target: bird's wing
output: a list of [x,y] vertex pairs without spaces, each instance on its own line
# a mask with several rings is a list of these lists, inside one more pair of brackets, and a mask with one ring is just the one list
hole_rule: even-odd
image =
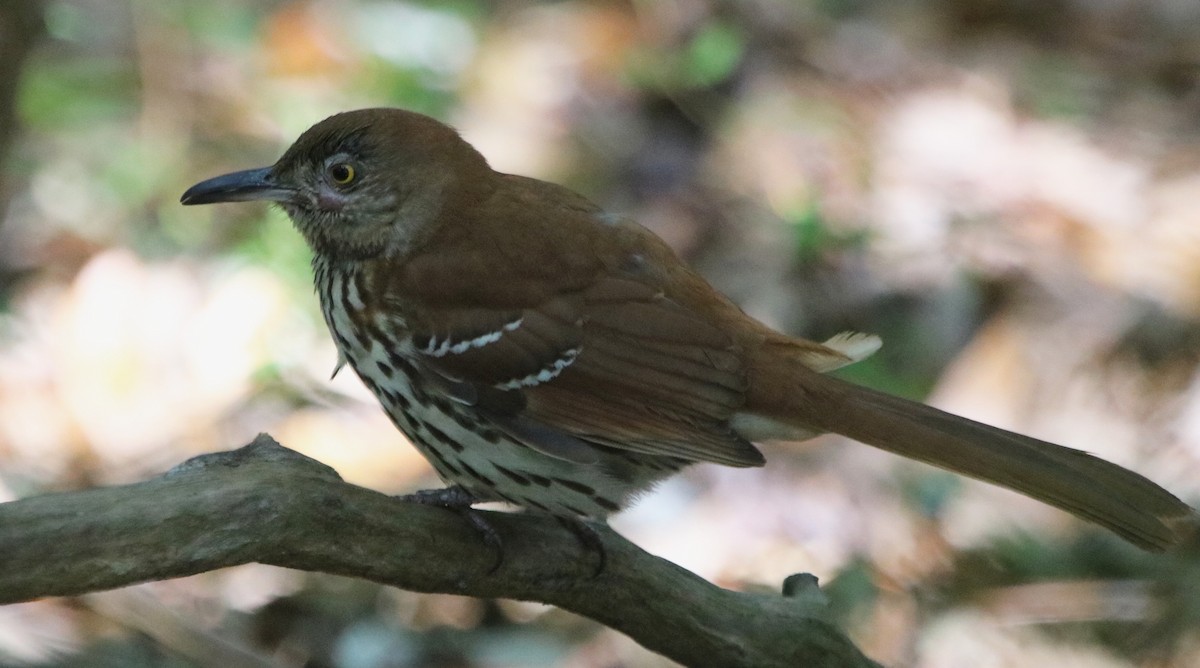
[[531,386],[527,392],[528,413],[537,420],[552,424],[606,445],[647,453],[740,466],[762,464],[761,453],[733,430],[727,422],[745,402],[745,371],[729,337],[715,326],[647,286],[632,280],[605,276],[582,294],[581,340],[576,361],[552,382]]
[[[459,276],[457,280],[411,267],[409,281],[439,281],[437,289],[418,292],[436,295],[422,304],[419,317],[408,323],[422,366],[455,401],[475,405],[511,434],[552,455],[585,462],[595,451],[579,441],[649,454],[741,466],[761,465],[761,453],[727,424],[744,402],[746,376],[729,337],[718,328],[642,282],[595,271],[561,273],[567,278],[526,280],[520,275],[509,276],[493,285],[475,285]],[[497,276],[494,267],[480,275]]]

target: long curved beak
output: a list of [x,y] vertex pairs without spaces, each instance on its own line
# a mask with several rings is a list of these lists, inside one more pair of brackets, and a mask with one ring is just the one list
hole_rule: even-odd
[[235,172],[215,177],[193,185],[182,196],[180,201],[184,205],[193,205],[214,203],[262,200],[279,202],[289,200],[295,193],[294,188],[278,183],[273,178],[270,167],[260,168]]

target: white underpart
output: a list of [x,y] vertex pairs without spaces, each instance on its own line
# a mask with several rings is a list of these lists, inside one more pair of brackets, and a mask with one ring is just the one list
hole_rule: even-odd
[[[325,313],[331,331],[353,331],[354,327],[349,315],[345,309],[336,309],[331,313]],[[339,273],[331,273],[332,283],[330,293],[336,295],[341,294],[346,277]],[[352,303],[355,298],[361,301],[354,286],[354,280],[349,280],[348,294]]]
[[495,386],[499,389],[506,390],[518,389],[522,387],[531,387],[551,380],[559,375],[576,360],[580,351],[579,347],[569,349],[562,354],[562,356],[537,372],[518,379],[511,380]]
[[[524,475],[575,480],[594,488],[596,494],[584,494],[562,485],[522,487],[517,485],[506,486],[513,502],[526,506],[531,501],[553,513],[569,516],[578,514],[601,520],[612,512],[611,504],[624,505],[635,489],[649,485],[649,478],[633,482],[608,476],[592,479],[580,478],[579,463],[550,456],[538,456],[526,444],[506,436],[496,440],[485,440],[477,427],[464,425],[453,418],[442,403],[429,400],[430,395],[441,391],[435,385],[426,386],[425,392],[417,392],[412,380],[395,361],[398,355],[418,366],[427,360],[409,336],[384,342],[371,338],[365,328],[353,326],[366,316],[351,298],[342,298],[341,287],[352,275],[350,271],[318,262],[315,267],[322,309],[342,356],[375,393],[392,419],[447,482],[462,484],[474,493],[487,497],[491,487],[468,475],[440,466],[436,462],[447,462],[461,471],[468,467],[493,480],[507,480],[504,469]],[[549,379],[569,365],[579,351],[573,349],[528,380],[533,384],[539,375]],[[375,312],[374,324],[383,331],[408,332],[398,315]],[[610,500],[608,504],[597,504],[594,497]]]
[[361,310],[365,308],[365,304],[362,299],[358,289],[357,282],[353,280],[349,280],[347,283],[347,298],[351,307],[357,310]]
[[435,337],[431,337],[428,343],[420,352],[435,357],[442,357],[448,354],[461,354],[471,349],[478,348],[494,343],[500,340],[504,332],[511,332],[520,327],[523,322],[523,318],[519,318],[511,322],[507,323],[499,330],[487,333],[468,340],[456,342],[448,338],[440,342]]

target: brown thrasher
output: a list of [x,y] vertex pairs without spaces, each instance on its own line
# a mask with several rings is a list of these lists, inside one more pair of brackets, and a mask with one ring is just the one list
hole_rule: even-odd
[[420,498],[463,508],[480,501],[503,501],[571,520],[607,518],[653,484],[695,462],[747,467],[765,463],[752,441],[836,432],[889,451],[1016,490],[1103,526],[1141,547],[1158,551],[1179,543],[1193,525],[1194,510],[1148,479],[1089,454],[1009,432],[821,374],[871,354],[880,344],[874,336],[844,333],[822,344],[785,336],[752,319],[679,260],[662,240],[635,223],[606,213],[585,198],[559,185],[493,171],[482,156],[451,128],[428,117],[399,109],[368,109],[337,114],[307,130],[272,167],[231,173],[199,183],[182,195],[183,204],[263,200],[279,203],[312,248],[316,287],[324,316],[340,353],[381,402],[387,413],[451,487]]

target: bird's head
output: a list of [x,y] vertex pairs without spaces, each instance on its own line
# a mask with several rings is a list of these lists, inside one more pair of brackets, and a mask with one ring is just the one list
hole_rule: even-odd
[[429,236],[450,207],[468,203],[484,193],[492,173],[482,156],[449,127],[427,116],[399,109],[379,108],[346,112],[329,117],[304,132],[273,166],[225,174],[196,184],[185,192],[180,201],[186,205],[261,200],[279,203],[316,253],[335,259],[360,260],[384,255],[403,256]]

